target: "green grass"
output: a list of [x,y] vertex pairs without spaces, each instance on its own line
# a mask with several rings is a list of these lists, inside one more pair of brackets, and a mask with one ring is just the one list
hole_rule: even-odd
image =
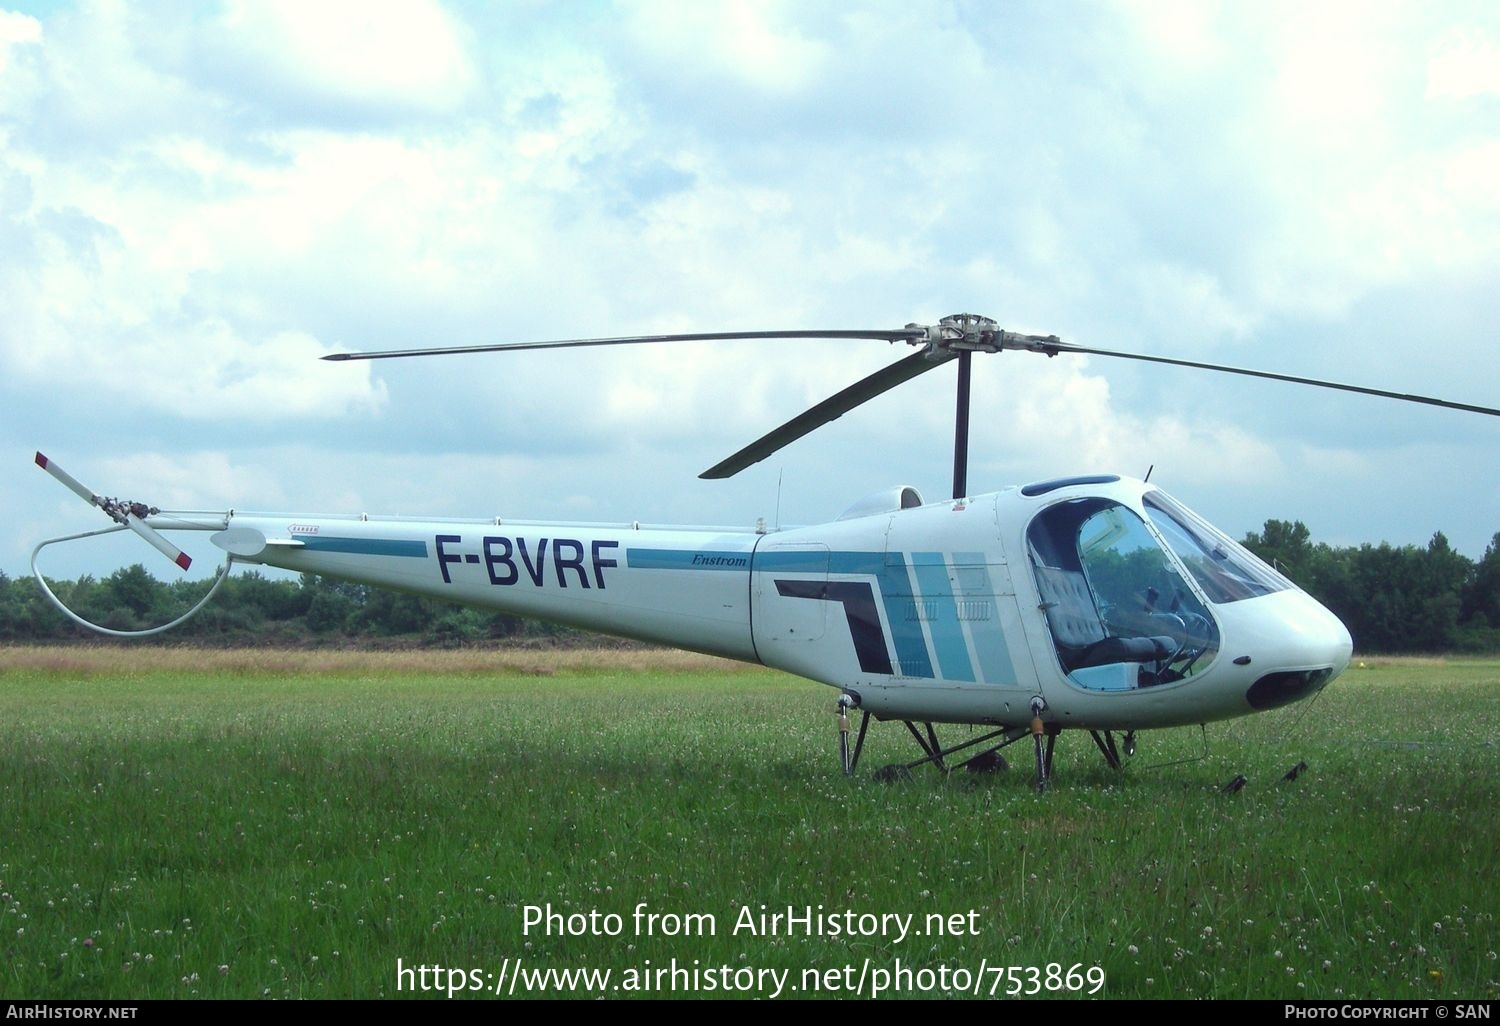
[[[837,773],[832,690],[764,670],[667,653],[209,653],[183,649],[6,649],[0,661],[0,998],[377,997],[397,994],[396,963],[493,972],[518,956],[528,968],[638,969],[669,964],[789,971],[874,968],[1103,967],[1107,997],[1500,997],[1496,852],[1500,850],[1500,662],[1387,660],[1352,669],[1314,702],[1207,728],[1208,756],[1197,729],[1148,733],[1124,774],[1108,772],[1085,735],[1062,735],[1052,791],[1035,795],[1025,745],[1008,750],[1017,768],[993,777],[927,770],[899,785],[875,784],[867,771],[915,752],[899,724],[874,725],[858,779]],[[734,935],[741,906],[874,913],[976,913],[977,935],[905,938]],[[621,916],[620,936],[523,934],[524,907],[550,905],[555,912]],[[653,912],[714,915],[714,937],[636,936],[631,914],[642,901]],[[1292,784],[1278,778],[1299,759],[1311,768]],[[1251,782],[1236,795],[1218,789],[1238,772]]]

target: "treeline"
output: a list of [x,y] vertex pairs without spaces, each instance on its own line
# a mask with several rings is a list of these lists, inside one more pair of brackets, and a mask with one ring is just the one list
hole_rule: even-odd
[[1347,625],[1358,651],[1387,653],[1500,652],[1500,533],[1496,534],[1478,563],[1454,551],[1441,531],[1424,547],[1363,544],[1357,547],[1337,547],[1313,542],[1304,523],[1268,520],[1261,531],[1248,534],[1243,543],[1328,607]]
[[[355,641],[389,639],[410,645],[453,646],[491,640],[545,639],[562,643],[592,636],[568,628],[308,574],[298,580],[269,578],[255,571],[237,570],[203,609],[163,638],[219,646],[339,646]],[[97,579],[87,575],[73,582],[47,581],[50,588],[77,616],[113,630],[138,630],[166,623],[190,609],[211,588],[212,580],[160,582],[138,563]],[[97,639],[101,636],[69,620],[49,602],[33,578],[12,579],[0,572],[0,641],[33,642]]]
[[[1500,652],[1500,533],[1477,563],[1454,551],[1443,534],[1437,533],[1426,547],[1382,544],[1340,548],[1313,542],[1304,523],[1271,520],[1244,539],[1245,545],[1329,607],[1349,628],[1359,651],[1389,653]],[[490,641],[572,642],[598,637],[571,629],[312,575],[297,580],[268,578],[254,571],[234,573],[207,607],[168,637],[213,645],[340,645],[375,640],[435,646],[453,646]],[[87,620],[119,631],[162,625],[186,611],[206,593],[211,581],[160,582],[138,564],[103,577],[48,584],[68,606]],[[31,642],[95,639],[99,636],[68,620],[48,602],[33,578],[12,579],[0,572],[0,641]]]

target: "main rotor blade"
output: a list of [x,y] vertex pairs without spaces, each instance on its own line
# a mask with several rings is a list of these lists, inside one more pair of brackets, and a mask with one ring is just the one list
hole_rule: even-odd
[[894,342],[924,338],[926,333],[920,327],[891,330],[786,330],[669,334],[511,343],[366,352],[338,353],[326,355],[321,359],[334,361],[368,360],[458,354],[625,345],[683,341],[714,341],[748,339],[870,339]]
[[1463,403],[1426,396],[1278,373],[1174,358],[1146,355],[1080,346],[1068,343],[1056,342],[1032,348],[1032,351],[1043,352],[1050,356],[1060,352],[1108,356],[1147,362],[1209,370],[1333,389],[1499,417],[1500,409]]
[[957,354],[951,350],[940,350],[930,353],[925,348],[868,376],[804,412],[699,475],[703,479],[720,479],[729,477],[762,460],[785,446],[875,397],[953,358]]

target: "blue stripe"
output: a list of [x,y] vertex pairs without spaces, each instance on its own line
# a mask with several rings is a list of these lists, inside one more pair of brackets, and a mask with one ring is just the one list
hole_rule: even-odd
[[931,678],[936,676],[921,621],[905,616],[905,604],[914,598],[913,588],[905,559],[901,553],[886,553],[879,578],[887,619],[889,623],[901,673],[906,676]]
[[626,550],[626,560],[628,568],[641,569],[697,570],[708,571],[746,571],[750,570],[751,552],[746,551],[677,550],[664,549],[631,548]]
[[299,535],[297,539],[302,542],[304,550],[368,555],[425,558],[429,555],[426,541],[386,539]]
[[759,572],[827,573],[830,568],[831,554],[825,547],[803,549],[772,551],[768,552],[756,551],[754,562],[754,569]]
[[915,574],[921,594],[920,599],[933,604],[934,614],[927,622],[944,679],[975,682],[974,673],[943,555],[935,552],[913,552],[912,559]]
[[954,553],[954,564],[962,568],[958,574],[961,598],[990,603],[993,616],[988,620],[971,620],[967,626],[979,663],[982,680],[987,683],[1015,685],[1018,680],[1005,637],[999,604],[983,553]]

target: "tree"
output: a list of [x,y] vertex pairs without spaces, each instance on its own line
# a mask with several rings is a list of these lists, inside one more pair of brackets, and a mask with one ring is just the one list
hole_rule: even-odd
[[369,590],[365,585],[341,581],[313,574],[303,574],[301,580],[302,590],[309,593],[310,597],[306,615],[307,628],[316,633],[348,630],[354,615],[366,602]]
[[1463,592],[1461,614],[1461,619],[1465,624],[1480,627],[1500,627],[1500,533],[1495,533],[1482,559],[1475,565],[1474,570]]
[[129,567],[118,569],[102,581],[102,598],[112,606],[128,610],[134,617],[143,619],[157,606],[161,593],[161,584],[154,579],[141,564],[137,563]]
[[247,608],[258,619],[278,622],[302,618],[307,612],[314,592],[305,586],[289,580],[272,580],[255,570],[236,574],[226,583],[223,596],[230,603]]
[[1270,519],[1265,522],[1262,532],[1248,534],[1242,543],[1259,557],[1293,580],[1301,582],[1308,578],[1314,554],[1310,532],[1306,525],[1300,521],[1290,522]]

